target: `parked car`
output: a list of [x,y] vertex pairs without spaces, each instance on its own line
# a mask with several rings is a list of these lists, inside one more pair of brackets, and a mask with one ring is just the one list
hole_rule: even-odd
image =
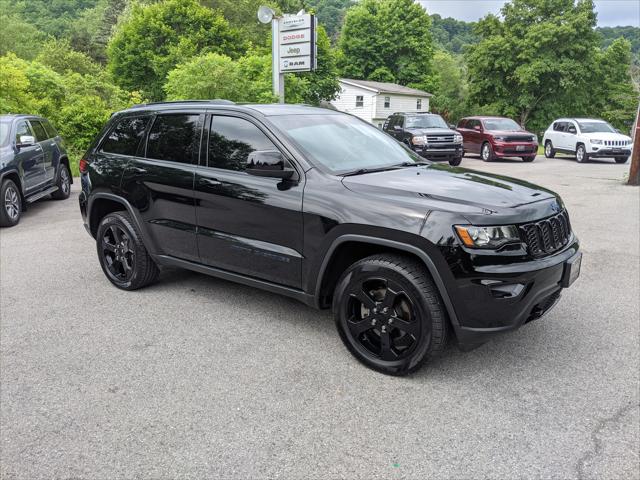
[[525,162],[531,162],[535,159],[538,148],[538,140],[536,135],[524,129],[512,119],[501,117],[484,117],[476,116],[464,118],[458,122],[457,130],[463,135],[463,144],[465,152],[479,154],[483,161],[488,162],[498,158],[519,157]]
[[456,166],[460,164],[463,156],[462,137],[459,133],[451,129],[440,115],[425,112],[411,113],[398,112],[391,115],[384,123],[383,130],[406,145],[421,156],[430,160],[447,160],[450,165]]
[[65,199],[69,197],[71,184],[73,180],[70,174],[69,160],[61,138],[48,120],[41,117],[29,115],[1,115],[0,120],[0,200],[2,204],[0,211],[0,226],[7,227],[16,225],[27,205],[50,194],[55,199]]
[[622,134],[607,122],[597,119],[575,118],[562,118],[554,121],[544,133],[543,142],[546,158],[552,158],[558,153],[573,154],[578,162],[586,162],[591,158],[613,158],[616,163],[625,163],[631,155],[632,143],[631,137]]
[[99,263],[110,283],[124,290],[135,290],[157,280],[160,266],[180,267],[290,296],[316,308],[332,308],[340,337],[352,354],[367,366],[388,374],[402,375],[416,370],[431,356],[441,352],[451,333],[463,349],[473,348],[498,333],[512,330],[545,314],[579,275],[581,253],[564,204],[557,194],[524,181],[428,162],[373,126],[353,116],[320,108],[285,105],[235,105],[201,101],[140,105],[115,114],[80,162],[81,180],[80,208],[86,230],[95,238]]

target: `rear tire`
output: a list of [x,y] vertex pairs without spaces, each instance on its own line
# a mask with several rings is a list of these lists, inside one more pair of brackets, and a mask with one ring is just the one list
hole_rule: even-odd
[[488,162],[492,161],[494,160],[494,156],[492,147],[491,147],[490,143],[486,142],[482,144],[481,151],[481,157],[483,161]]
[[53,199],[60,200],[67,199],[70,195],[71,184],[70,175],[69,171],[66,165],[61,163],[58,170],[58,177],[56,183],[58,190],[51,195]]
[[624,156],[626,157],[615,157],[615,162],[619,164],[623,164],[627,162],[629,158],[630,157]]
[[416,371],[430,358],[442,352],[448,339],[448,319],[437,288],[422,263],[412,258],[394,254],[383,254],[368,257],[353,264],[344,272],[337,284],[334,295],[333,308],[337,329],[345,346],[359,361],[370,368],[389,375],[406,375]]
[[462,157],[458,157],[449,160],[449,164],[452,166],[458,166],[460,165],[462,161]]
[[5,179],[0,186],[0,227],[11,227],[16,225],[20,220],[22,212],[22,199],[19,189],[13,181],[9,179]]
[[578,163],[584,163],[589,161],[589,156],[584,145],[582,144],[578,144],[576,150],[576,159]]
[[528,163],[533,162],[535,160],[536,156],[530,156],[528,157],[522,157],[523,162]]
[[96,244],[99,261],[104,273],[111,282],[117,287],[124,290],[135,290],[146,286],[154,282],[159,274],[159,269],[148,253],[142,241],[141,234],[127,212],[115,212],[107,215],[102,219],[98,227],[96,238]]
[[548,158],[554,158],[556,154],[556,152],[551,141],[549,139],[545,144],[545,150],[544,148],[545,157]]

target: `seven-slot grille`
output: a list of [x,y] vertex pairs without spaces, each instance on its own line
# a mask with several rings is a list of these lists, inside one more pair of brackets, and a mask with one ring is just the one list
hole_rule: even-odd
[[453,143],[455,137],[451,134],[445,134],[443,135],[429,135],[427,136],[427,140],[429,144],[448,143]]
[[530,142],[534,141],[534,137],[530,135],[513,135],[505,137],[505,141],[508,142]]
[[625,146],[629,143],[625,140],[605,140],[604,143],[605,146]]
[[539,257],[551,254],[557,251],[563,247],[568,243],[571,236],[571,226],[567,212],[565,210],[554,216],[532,223],[522,225],[519,227],[523,237],[527,244],[532,256]]

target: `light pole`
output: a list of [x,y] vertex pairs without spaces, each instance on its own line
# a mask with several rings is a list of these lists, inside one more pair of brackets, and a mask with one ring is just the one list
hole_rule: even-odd
[[266,24],[270,22],[272,29],[272,82],[273,92],[279,99],[279,103],[284,103],[284,74],[280,73],[279,48],[279,17],[276,16],[274,11],[269,6],[260,6],[257,13],[258,19],[260,22]]

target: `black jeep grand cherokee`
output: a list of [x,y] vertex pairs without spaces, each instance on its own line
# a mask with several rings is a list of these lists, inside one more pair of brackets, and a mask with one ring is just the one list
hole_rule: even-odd
[[333,308],[338,331],[347,348],[363,363],[382,372],[399,375],[412,372],[442,349],[451,331],[462,348],[472,348],[497,333],[511,330],[546,313],[579,274],[581,253],[561,199],[552,192],[523,181],[427,162],[376,128],[352,116],[318,108],[282,105],[234,105],[227,102],[205,101],[140,105],[115,114],[82,160],[80,206],[86,229],[96,238],[98,257],[107,278],[119,288],[133,291],[156,280],[159,266],[178,266],[288,295],[317,308]]

